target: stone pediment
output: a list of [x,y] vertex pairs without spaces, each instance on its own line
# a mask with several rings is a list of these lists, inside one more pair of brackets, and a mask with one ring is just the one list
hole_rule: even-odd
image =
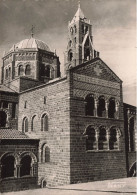
[[87,62],[77,66],[73,68],[72,69],[73,72],[79,74],[87,76],[94,78],[99,78],[97,79],[105,80],[113,82],[117,82],[120,83],[121,81],[119,77],[99,58],[94,58],[96,59],[93,59]]

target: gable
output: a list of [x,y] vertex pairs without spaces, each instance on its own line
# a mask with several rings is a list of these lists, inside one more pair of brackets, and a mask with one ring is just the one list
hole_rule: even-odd
[[91,60],[85,63],[73,68],[72,69],[73,72],[79,74],[91,77],[100,79],[109,81],[116,82],[120,83],[121,81],[119,77],[99,58],[97,58],[92,60]]

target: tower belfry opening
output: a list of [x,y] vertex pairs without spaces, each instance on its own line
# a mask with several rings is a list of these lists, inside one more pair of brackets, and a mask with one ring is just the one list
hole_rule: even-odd
[[[69,68],[70,67],[74,67],[76,66],[92,59],[95,57],[99,57],[99,53],[96,52],[93,46],[93,45],[92,26],[90,22],[85,16],[80,6],[80,2],[79,2],[77,11],[76,12],[73,18],[68,24],[68,40],[67,49],[65,53],[65,68],[66,72]],[[69,55],[71,54],[71,56]],[[70,52],[71,50],[71,53]]]

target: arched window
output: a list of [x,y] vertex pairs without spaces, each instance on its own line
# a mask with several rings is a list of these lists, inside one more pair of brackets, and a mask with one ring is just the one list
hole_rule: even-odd
[[46,145],[45,152],[45,162],[50,162],[50,148],[47,146]]
[[108,112],[108,118],[115,118],[115,100],[111,98],[109,101]]
[[86,26],[85,29],[85,35],[88,31],[88,26]]
[[41,131],[48,131],[48,116],[45,114],[44,114],[41,119]]
[[86,131],[86,137],[87,135],[86,144],[86,150],[92,150],[96,149],[96,133],[94,128],[90,126],[89,126]]
[[25,75],[30,75],[31,73],[31,69],[29,63],[27,66],[26,64]]
[[9,66],[9,79],[11,76],[11,68]]
[[76,33],[77,32],[77,28],[75,24],[74,26],[74,32]]
[[23,132],[28,132],[28,120],[26,116],[23,120],[22,129]]
[[109,146],[110,151],[111,150],[118,149],[117,135],[117,131],[115,127],[114,127],[110,129],[110,133]]
[[14,177],[14,168],[15,158],[12,156],[6,156],[5,158],[4,156],[1,160],[1,177],[4,178],[10,177]]
[[99,117],[105,117],[106,112],[105,111],[105,102],[104,97],[99,97],[98,102],[98,104],[97,113]]
[[45,95],[44,98],[44,104],[46,104],[47,99]]
[[77,41],[76,36],[74,39],[75,44]]
[[71,26],[70,31],[70,33],[73,34],[73,28]]
[[72,41],[70,39],[69,43],[69,47],[72,47]]
[[89,37],[87,37],[85,44],[85,46],[89,46]]
[[46,162],[50,162],[50,148],[45,144],[44,144],[41,149],[41,162],[44,162],[42,163]]
[[99,133],[98,146],[99,150],[107,149],[107,144],[106,133],[106,129],[104,127],[100,127],[99,129]]
[[68,61],[72,61],[73,57],[73,54],[71,49],[68,53]]
[[85,48],[84,51],[84,59],[86,60],[90,60],[90,49],[89,48]]
[[85,102],[86,100],[85,111],[86,116],[87,115],[94,116],[94,99],[93,95],[90,94],[86,97]]
[[51,77],[53,80],[54,76],[54,72],[55,72],[53,67],[52,66],[50,72],[51,70]]
[[31,128],[32,129],[30,130],[35,132],[37,129],[37,116],[35,114],[32,118]]
[[8,104],[9,105],[7,101],[3,101],[3,108],[8,108]]
[[50,66],[48,65],[46,66],[45,67],[45,76],[50,78]]
[[25,176],[31,175],[31,157],[28,155],[24,156],[21,160],[20,175],[20,177]]
[[82,29],[82,33],[84,33],[84,25],[83,23],[81,27]]
[[0,111],[0,127],[6,127],[7,115],[4,111]]
[[8,69],[6,69],[5,78],[7,79],[9,74]]
[[132,117],[129,122],[129,126],[130,138],[130,145],[131,151],[134,151],[135,149],[135,137],[134,124],[134,118]]
[[20,65],[18,69],[18,75],[21,76],[25,73],[24,72],[23,65]]

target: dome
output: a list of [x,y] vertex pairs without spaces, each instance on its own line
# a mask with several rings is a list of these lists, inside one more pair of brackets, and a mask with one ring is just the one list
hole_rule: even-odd
[[51,51],[49,47],[48,48],[47,44],[42,41],[31,37],[30,39],[25,39],[14,45],[13,46],[10,50],[10,51],[14,51],[20,49],[28,49],[26,50],[31,49],[40,49],[48,51]]

